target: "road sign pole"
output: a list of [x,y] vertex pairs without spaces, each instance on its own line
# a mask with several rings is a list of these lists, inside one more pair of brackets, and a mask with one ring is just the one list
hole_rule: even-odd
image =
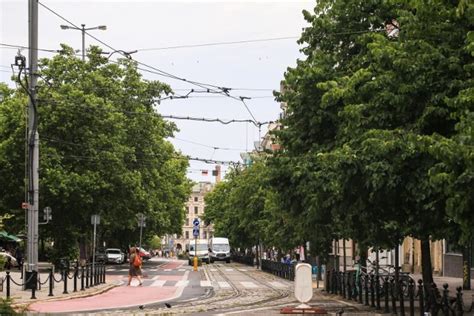
[[195,235],[195,248],[193,262],[193,271],[197,271],[198,269],[198,265],[197,248],[197,238]]

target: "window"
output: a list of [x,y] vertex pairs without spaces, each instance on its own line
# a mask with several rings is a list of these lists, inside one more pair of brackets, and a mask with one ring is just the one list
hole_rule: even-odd
[[189,226],[189,219],[187,216],[186,221],[186,226]]
[[192,212],[192,207],[190,205],[189,210],[190,215]]
[[198,214],[198,211],[199,209],[196,205],[194,208],[194,213],[197,214]]
[[189,231],[185,231],[185,238],[188,239],[189,239]]
[[194,197],[194,202],[198,202],[198,197],[196,197],[198,196]]

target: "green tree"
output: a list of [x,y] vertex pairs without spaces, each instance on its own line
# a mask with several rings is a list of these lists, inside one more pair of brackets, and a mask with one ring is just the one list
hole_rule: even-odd
[[[138,72],[136,63],[126,58],[113,65],[102,56],[99,49],[92,47],[86,62],[76,58],[71,48],[63,46],[63,52],[50,59],[40,60],[41,78],[38,85],[38,102],[41,168],[40,175],[40,209],[48,205],[53,208],[53,224],[41,226],[41,238],[51,238],[59,255],[76,253],[76,241],[86,241],[91,231],[90,218],[92,214],[101,214],[100,237],[123,248],[138,239],[138,227],[135,214],[141,212],[147,216],[146,234],[180,233],[184,215],[184,202],[188,196],[190,184],[186,177],[187,160],[176,151],[166,138],[172,136],[176,129],[174,124],[164,121],[154,110],[161,95],[172,93],[168,86],[157,81],[144,80]],[[1,174],[1,183],[17,183],[16,187],[8,187],[8,192],[12,197],[7,200],[8,195],[0,196],[0,204],[5,209],[18,209],[24,190],[18,185],[23,183],[24,168],[12,168],[24,159],[24,120],[18,119],[23,115],[26,99],[20,90],[2,102],[2,109],[11,108],[11,115],[1,114],[0,134],[7,136],[1,138],[0,156],[1,170],[12,170]],[[15,149],[10,153],[8,146]]]
[[[434,152],[447,139],[456,139],[460,133],[459,124],[470,125],[473,117],[457,109],[456,104],[469,113],[473,113],[469,91],[472,87],[472,56],[466,48],[472,46],[467,34],[472,27],[472,5],[466,2],[461,13],[457,4],[438,1],[429,4],[421,1],[328,1],[318,1],[313,15],[305,11],[305,18],[311,25],[304,30],[300,42],[306,46],[301,50],[307,56],[285,74],[284,91],[276,96],[287,105],[283,127],[276,134],[284,149],[274,159],[270,180],[287,205],[285,210],[302,221],[313,221],[314,225],[331,223],[329,230],[335,238],[348,237],[370,246],[391,247],[409,234],[423,241],[423,268],[425,281],[432,281],[428,242],[430,238],[440,238],[450,230],[452,222],[461,223],[446,211],[446,206],[465,199],[473,191],[453,189],[455,181],[448,181],[448,185],[433,181],[433,173],[442,161],[442,157]],[[469,168],[459,168],[457,175],[458,187],[471,181]],[[469,212],[469,207],[463,206],[461,216],[465,222],[464,212]],[[387,34],[387,26],[394,28],[398,32]]]

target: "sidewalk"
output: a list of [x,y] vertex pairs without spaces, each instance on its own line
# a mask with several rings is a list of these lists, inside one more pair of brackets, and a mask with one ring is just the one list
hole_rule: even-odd
[[[50,292],[48,279],[49,273],[45,272],[39,273],[39,279],[41,283],[41,287],[35,291],[35,295],[36,299],[32,299],[32,290],[23,290],[23,280],[19,271],[14,269],[10,273],[11,278],[10,285],[10,298],[14,307],[20,310],[27,309],[29,305],[38,302],[58,300],[65,300],[74,298],[91,296],[99,294],[109,290],[120,284],[118,278],[114,276],[106,275],[105,283],[86,288],[86,282],[84,282],[84,290],[81,290],[81,279],[77,278],[76,288],[76,292],[74,292],[74,278],[67,280],[67,294],[64,293],[64,281],[56,282],[62,279],[60,273],[55,273],[54,276],[55,279],[53,291],[53,296],[49,296]],[[6,299],[6,280],[3,285],[3,289],[0,293],[1,298]],[[4,271],[0,272],[0,277],[5,278],[7,272]]]

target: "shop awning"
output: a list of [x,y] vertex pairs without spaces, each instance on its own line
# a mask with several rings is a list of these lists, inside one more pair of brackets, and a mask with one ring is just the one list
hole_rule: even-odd
[[21,239],[14,235],[9,234],[5,231],[0,231],[0,238],[3,239],[15,242],[20,242],[21,240]]

